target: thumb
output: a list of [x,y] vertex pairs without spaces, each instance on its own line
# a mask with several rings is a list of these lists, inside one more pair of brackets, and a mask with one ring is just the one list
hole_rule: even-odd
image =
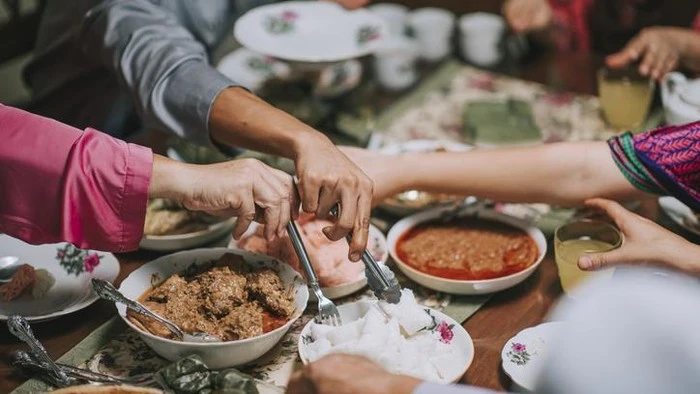
[[578,263],[579,268],[584,271],[595,271],[607,268],[613,266],[626,263],[632,260],[625,252],[622,248],[618,248],[611,251],[606,252],[585,254],[579,258]]

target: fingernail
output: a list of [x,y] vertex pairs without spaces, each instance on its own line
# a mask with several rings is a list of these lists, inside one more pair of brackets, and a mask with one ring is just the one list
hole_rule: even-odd
[[353,261],[355,262],[360,260],[360,254],[357,252],[352,252],[350,256],[351,261]]
[[579,263],[578,264],[580,268],[586,270],[591,268],[592,266],[592,259],[588,256],[584,256],[579,259]]

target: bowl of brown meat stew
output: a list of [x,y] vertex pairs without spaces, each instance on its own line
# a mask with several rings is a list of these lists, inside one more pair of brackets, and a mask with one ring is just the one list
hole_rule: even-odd
[[523,281],[535,271],[546,254],[546,241],[542,232],[527,221],[490,210],[482,210],[476,215],[466,215],[446,221],[442,219],[442,214],[454,208],[444,207],[425,211],[405,218],[393,225],[387,237],[391,256],[398,266],[409,278],[426,287],[447,293],[468,295],[492,293],[512,287]]
[[164,256],[142,266],[130,274],[122,283],[119,289],[126,297],[137,299],[152,311],[171,320],[187,333],[204,332],[220,337],[222,342],[198,343],[178,341],[162,324],[127,309],[121,304],[117,305],[118,314],[132,328],[137,331],[146,344],[162,357],[174,361],[193,354],[199,355],[210,368],[217,369],[246,364],[260,357],[274,347],[282,338],[294,322],[300,317],[308,302],[308,290],[300,275],[291,267],[268,256],[222,248],[210,248],[185,251]]

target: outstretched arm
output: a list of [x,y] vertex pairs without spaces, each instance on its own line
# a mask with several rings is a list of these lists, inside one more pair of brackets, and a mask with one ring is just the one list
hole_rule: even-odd
[[355,148],[342,148],[375,182],[375,204],[402,190],[418,189],[432,192],[474,196],[508,202],[540,202],[563,206],[582,205],[587,198],[604,197],[621,200],[637,199],[650,196],[637,189],[625,178],[617,167],[605,142],[577,142],[549,144],[533,147],[484,150],[456,153],[424,153],[387,156]]

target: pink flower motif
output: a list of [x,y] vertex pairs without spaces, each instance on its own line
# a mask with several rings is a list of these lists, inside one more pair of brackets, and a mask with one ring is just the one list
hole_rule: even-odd
[[61,259],[65,256],[65,252],[61,250],[60,249],[57,253],[57,257],[60,259]]
[[574,100],[574,96],[569,93],[551,93],[546,96],[545,101],[552,105],[558,106],[562,106],[570,104]]
[[92,273],[96,267],[100,264],[100,259],[97,253],[92,253],[87,256],[83,261],[84,265],[85,271]]
[[444,343],[449,344],[453,338],[454,334],[451,327],[444,321],[442,321],[437,325],[436,329],[440,334],[440,339],[442,343]]
[[526,345],[519,343],[513,343],[512,346],[512,351],[516,353],[521,353],[526,351]]
[[297,19],[298,18],[298,14],[296,12],[287,10],[289,11],[285,11],[281,14],[281,18],[286,21],[293,21]]
[[468,86],[475,89],[487,91],[491,91],[495,90],[495,85],[493,77],[489,75],[480,75],[474,78],[473,78],[468,81]]

